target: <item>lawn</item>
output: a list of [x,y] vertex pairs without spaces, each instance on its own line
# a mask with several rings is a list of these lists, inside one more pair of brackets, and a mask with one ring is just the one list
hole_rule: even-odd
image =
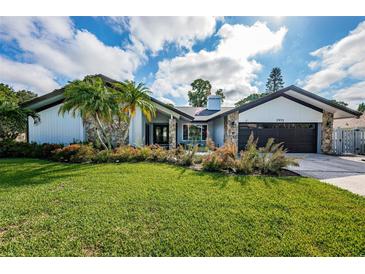
[[313,179],[294,177],[281,177],[228,176],[221,174],[199,172],[166,164],[138,163],[112,164],[64,164],[28,159],[2,159],[0,163],[0,256],[365,256],[365,199]]

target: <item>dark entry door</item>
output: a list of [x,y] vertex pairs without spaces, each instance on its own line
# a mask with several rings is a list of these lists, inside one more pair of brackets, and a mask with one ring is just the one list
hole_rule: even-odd
[[168,125],[169,124],[154,124],[153,127],[153,132],[154,140],[153,140],[155,144],[164,145],[168,145],[169,134]]
[[239,128],[239,148],[240,150],[244,149],[251,132],[253,133],[255,138],[258,138],[258,147],[263,147],[269,138],[274,138],[276,144],[282,142],[285,148],[290,152],[311,153],[315,153],[317,150],[317,128],[315,123],[257,123],[253,124],[245,123],[240,123]]

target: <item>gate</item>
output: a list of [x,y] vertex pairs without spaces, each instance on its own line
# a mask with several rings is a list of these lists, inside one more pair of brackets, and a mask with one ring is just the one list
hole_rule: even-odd
[[338,128],[333,130],[332,149],[334,153],[339,155],[346,154],[365,154],[365,128],[349,129]]

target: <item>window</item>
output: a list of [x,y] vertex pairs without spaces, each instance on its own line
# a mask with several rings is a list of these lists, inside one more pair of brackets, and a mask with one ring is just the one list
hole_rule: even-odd
[[207,138],[207,125],[191,124],[184,124],[183,127],[183,140],[186,141],[205,141]]

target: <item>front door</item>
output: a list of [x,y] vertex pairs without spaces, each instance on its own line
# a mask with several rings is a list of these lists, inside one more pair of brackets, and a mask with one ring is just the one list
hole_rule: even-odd
[[154,124],[153,127],[153,134],[154,140],[152,141],[156,144],[161,145],[168,145],[169,133],[168,124]]

